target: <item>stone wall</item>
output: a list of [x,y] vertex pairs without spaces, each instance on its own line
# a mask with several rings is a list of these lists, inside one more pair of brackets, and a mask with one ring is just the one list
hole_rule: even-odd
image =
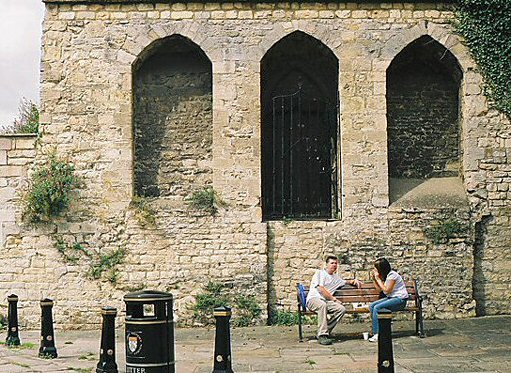
[[[323,254],[333,251],[342,256],[342,272],[363,277],[376,257],[385,254],[402,273],[419,278],[427,295],[426,313],[430,317],[465,317],[476,314],[471,282],[475,282],[476,300],[488,314],[506,312],[511,297],[509,274],[510,161],[511,127],[507,119],[489,109],[481,90],[481,79],[468,52],[451,28],[452,12],[449,5],[425,3],[182,3],[82,2],[46,0],[42,65],[42,135],[36,161],[42,162],[48,150],[56,148],[58,154],[71,159],[84,183],[68,214],[45,226],[26,227],[17,220],[17,230],[4,233],[3,264],[13,272],[0,286],[4,294],[16,292],[20,297],[21,319],[28,326],[38,325],[38,301],[43,297],[54,298],[58,327],[85,328],[99,322],[98,308],[107,303],[122,309],[122,295],[133,289],[148,288],[173,291],[180,321],[191,323],[190,304],[208,280],[226,282],[248,294],[255,294],[263,307],[287,309],[295,303],[295,282],[306,281],[321,264]],[[333,221],[261,221],[261,59],[276,42],[296,31],[307,33],[328,47],[339,61],[339,196],[339,212]],[[145,221],[139,207],[131,203],[135,184],[133,70],[151,44],[177,34],[200,46],[212,65],[212,99],[211,154],[206,157],[204,180],[179,190],[168,188],[166,195],[147,199],[155,222]],[[420,198],[389,204],[386,87],[386,71],[399,51],[425,34],[442,44],[455,56],[463,74],[460,97],[462,171],[453,192],[437,186],[423,191]],[[99,256],[125,247],[127,255],[112,284],[105,275],[94,281],[87,276],[90,261],[83,257],[75,264],[64,262],[56,247],[57,239],[69,245],[79,244]],[[214,217],[191,209],[186,201],[193,189],[209,182],[228,205]],[[425,228],[453,218],[470,226],[464,235],[436,245],[424,235]]]
[[[21,218],[21,212],[22,192],[26,187],[29,167],[34,161],[36,154],[35,146],[36,136],[32,135],[0,135],[0,248],[4,247],[6,241],[11,235],[19,233],[19,222]],[[5,274],[5,278],[1,281],[8,283],[16,280],[13,276]]]

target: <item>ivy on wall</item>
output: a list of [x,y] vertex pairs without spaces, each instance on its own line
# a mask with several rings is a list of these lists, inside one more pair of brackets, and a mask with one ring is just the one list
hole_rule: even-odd
[[464,37],[474,59],[480,68],[485,81],[485,93],[491,105],[511,118],[511,0],[459,0],[456,15],[457,20],[456,25],[457,31]]

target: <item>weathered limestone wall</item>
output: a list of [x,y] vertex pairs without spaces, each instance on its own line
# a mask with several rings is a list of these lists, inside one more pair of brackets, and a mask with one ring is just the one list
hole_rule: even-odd
[[308,283],[317,268],[323,267],[323,259],[326,254],[333,253],[340,258],[340,271],[345,278],[357,278],[369,282],[369,273],[375,259],[383,256],[389,259],[393,267],[408,279],[417,279],[422,292],[427,300],[425,304],[425,317],[440,318],[465,317],[474,315],[475,303],[472,292],[472,270],[474,263],[472,251],[472,232],[469,228],[465,234],[451,239],[441,244],[434,244],[426,236],[425,231],[437,222],[455,218],[465,226],[470,227],[470,217],[468,206],[460,206],[442,209],[419,208],[409,209],[397,206],[390,209],[386,218],[390,224],[362,229],[354,236],[349,227],[340,222],[308,222],[271,223],[270,227],[271,237],[269,253],[269,268],[273,268],[272,279],[270,283],[270,302],[278,310],[296,309],[296,294],[287,291],[299,282]]
[[[26,185],[29,166],[34,160],[36,153],[35,146],[36,136],[32,135],[0,135],[0,248],[4,247],[5,242],[10,235],[19,233],[19,226],[17,223],[21,218],[21,211],[20,207],[22,199],[21,191]],[[5,277],[2,281],[7,283],[17,280],[12,276],[4,273]]]
[[[180,320],[190,320],[189,304],[208,280],[227,282],[249,294],[257,294],[261,304],[281,304],[284,309],[294,304],[294,283],[307,280],[321,264],[322,255],[333,250],[343,258],[343,273],[365,274],[375,258],[384,253],[403,274],[419,277],[427,294],[427,315],[439,317],[463,317],[475,314],[471,282],[477,283],[476,297],[488,313],[507,312],[511,294],[509,272],[510,161],[511,133],[509,121],[489,109],[481,90],[481,79],[468,53],[451,28],[452,11],[446,5],[398,3],[365,4],[347,3],[299,3],[260,4],[248,3],[103,4],[48,1],[44,30],[42,66],[42,134],[38,162],[51,147],[74,162],[83,182],[79,197],[67,215],[45,226],[29,227],[18,223],[19,231],[8,232],[2,249],[5,266],[12,269],[12,276],[0,284],[4,294],[15,292],[21,297],[21,320],[32,327],[38,324],[38,300],[45,296],[56,299],[56,322],[62,327],[88,327],[99,322],[98,307],[109,303],[122,309],[121,296],[132,289],[149,288],[173,291]],[[338,188],[342,205],[338,220],[329,222],[261,222],[260,65],[263,56],[276,42],[295,31],[305,32],[325,44],[339,60],[340,140],[340,180]],[[147,199],[156,222],[144,222],[137,207],[130,204],[134,191],[133,67],[152,43],[176,34],[190,39],[202,49],[212,64],[212,107],[211,184],[228,204],[215,218],[189,209],[185,194],[169,192],[167,196]],[[462,177],[457,184],[462,190],[461,202],[452,206],[429,195],[408,206],[390,205],[387,162],[386,71],[395,56],[409,43],[427,34],[449,49],[458,60],[464,76],[460,92]],[[86,276],[90,264],[85,257],[75,264],[64,262],[56,248],[57,238],[103,255],[124,247],[128,253],[113,285],[104,277],[93,281]],[[437,246],[424,238],[424,228],[449,217],[466,222],[469,206],[471,227],[466,235]]]

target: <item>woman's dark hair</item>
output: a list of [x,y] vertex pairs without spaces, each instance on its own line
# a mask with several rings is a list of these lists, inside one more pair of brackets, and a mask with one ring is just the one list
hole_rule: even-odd
[[387,277],[387,276],[391,270],[391,266],[387,259],[383,258],[378,258],[374,263],[374,265],[381,277],[383,281],[385,281]]

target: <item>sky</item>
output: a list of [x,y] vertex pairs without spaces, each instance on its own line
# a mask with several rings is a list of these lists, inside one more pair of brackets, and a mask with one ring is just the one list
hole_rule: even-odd
[[44,5],[41,0],[0,0],[0,126],[11,123],[17,115],[20,101],[24,97],[38,103],[39,99],[40,53],[42,26],[44,11]]

